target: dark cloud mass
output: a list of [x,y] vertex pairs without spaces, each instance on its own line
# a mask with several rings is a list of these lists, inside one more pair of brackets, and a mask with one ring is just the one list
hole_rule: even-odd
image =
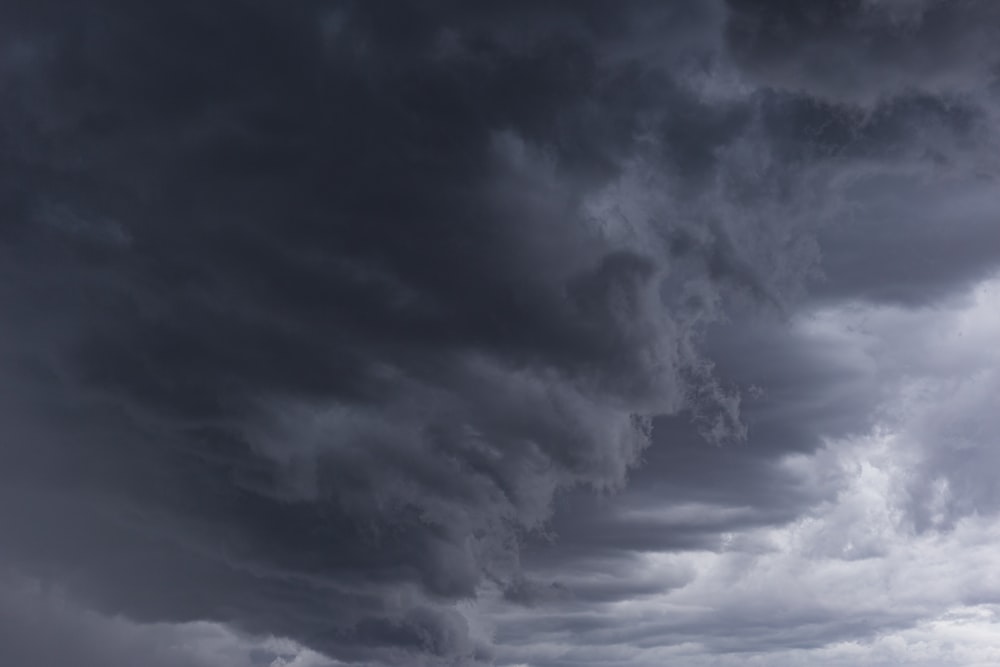
[[[57,665],[76,652],[83,664],[158,664],[286,666],[656,664],[815,648],[922,625],[933,605],[875,606],[850,619],[851,601],[753,601],[757,580],[714,588],[766,553],[892,555],[890,546],[847,529],[866,491],[849,471],[859,442],[890,427],[909,443],[906,482],[883,482],[919,535],[962,529],[962,519],[1000,509],[984,467],[996,457],[980,442],[996,425],[963,426],[997,386],[993,369],[937,407],[946,424],[909,417],[914,405],[969,370],[963,347],[923,364],[920,351],[953,349],[900,331],[899,321],[934,308],[987,340],[989,296],[966,315],[961,296],[996,272],[1000,255],[995,224],[997,9],[986,1],[724,2],[449,2],[9,0],[0,6],[0,365],[0,637],[0,663]],[[817,515],[831,527],[773,533]],[[678,615],[641,607],[664,599]],[[71,637],[65,646],[45,645],[45,634]]]
[[796,2],[792,0],[727,0],[730,11],[726,29],[728,41],[740,64],[776,87],[806,92],[822,98],[872,104],[916,91],[947,96],[977,91],[983,84],[995,86],[995,69],[999,61],[995,46],[1000,20],[996,4],[980,0],[831,0],[823,2]]

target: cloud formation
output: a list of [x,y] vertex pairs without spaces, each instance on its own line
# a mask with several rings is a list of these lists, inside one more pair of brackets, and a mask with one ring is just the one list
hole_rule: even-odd
[[[892,591],[869,600],[838,588],[848,575],[884,588],[890,568],[923,577],[934,558],[968,559],[975,572],[1000,498],[989,477],[996,359],[988,354],[1000,245],[995,229],[997,13],[988,2],[580,2],[303,2],[291,7],[268,1],[35,3],[1,7],[0,204],[0,366],[8,380],[0,390],[0,567],[66,596],[51,604],[17,583],[0,590],[0,609],[29,635],[70,632],[102,665],[210,628],[233,653],[169,652],[170,664],[224,665],[248,659],[277,664],[423,665],[724,663],[735,653],[762,660],[849,660],[853,640],[881,654],[966,619],[989,626],[993,589],[973,596],[955,579],[929,597]],[[18,640],[11,660],[30,661],[38,643]],[[39,603],[59,607],[44,623],[32,618]]]

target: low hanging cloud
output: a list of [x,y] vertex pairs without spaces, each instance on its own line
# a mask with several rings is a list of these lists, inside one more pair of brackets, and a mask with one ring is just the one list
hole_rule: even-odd
[[182,624],[140,624],[121,617],[107,617],[81,606],[50,584],[4,573],[0,601],[0,656],[5,664],[18,666],[57,667],[68,664],[84,667],[124,667],[138,663],[166,667],[337,667],[337,663],[288,642],[274,639],[261,640],[240,636],[219,625],[201,622]]
[[[976,288],[976,340],[950,357],[912,331],[932,331],[941,313],[996,271],[1000,258],[994,211],[996,14],[986,2],[749,3],[457,2],[100,2],[83,5],[15,1],[0,8],[0,170],[0,308],[0,365],[9,381],[0,389],[0,567],[61,591],[53,631],[28,619],[40,600],[19,584],[0,591],[3,612],[34,632],[124,633],[121,655],[211,626],[233,654],[176,656],[194,665],[225,664],[250,652],[268,664],[610,664],[667,659],[709,660],[729,652],[804,651],[932,622],[948,605],[881,606],[852,621],[860,600],[811,606],[723,588],[757,554],[805,568],[848,535],[849,460],[875,441],[901,471],[893,500],[922,541],[992,510],[997,496],[982,472],[992,459],[980,442],[996,425],[966,418],[989,403],[996,384],[990,371],[972,373],[986,344],[991,287]],[[912,451],[878,438],[896,391],[940,396],[935,416],[892,422]],[[853,547],[880,559],[891,553],[858,537]],[[673,601],[695,611],[652,622]],[[796,542],[808,516],[827,527]]]
[[[691,503],[692,492],[677,493],[692,468],[637,478],[623,500],[607,507],[601,520],[619,531],[604,544],[583,542],[571,521],[562,523],[565,538],[537,548],[530,565],[537,578],[534,597],[497,594],[489,605],[501,647],[500,664],[565,665],[661,664],[672,661],[701,665],[757,664],[986,665],[997,657],[992,638],[997,626],[996,540],[1000,529],[994,482],[988,474],[996,431],[988,425],[997,395],[991,386],[998,359],[982,344],[1000,333],[996,313],[997,279],[977,285],[964,299],[921,311],[886,305],[824,307],[799,314],[788,332],[813,358],[812,364],[845,368],[845,357],[868,361],[856,366],[854,385],[867,390],[877,412],[869,428],[824,439],[814,449],[768,455],[767,450],[729,464],[744,474],[713,485],[721,493]],[[766,514],[770,502],[784,503],[796,517]],[[709,539],[683,544],[677,539],[698,529]],[[841,401],[839,410],[865,412],[861,406]],[[784,478],[798,483],[782,487],[774,482]],[[648,523],[635,522],[644,507]],[[646,536],[661,533],[658,543]]]
[[282,634],[343,659],[487,661],[491,649],[471,637],[454,601],[472,598],[483,581],[517,577],[519,534],[544,524],[555,492],[572,487],[617,488],[648,443],[652,414],[692,410],[708,439],[741,438],[737,396],[717,382],[697,340],[752,275],[751,298],[780,291],[779,266],[739,257],[725,220],[732,185],[720,183],[686,207],[674,203],[665,191],[681,179],[659,163],[660,140],[640,147],[639,132],[664,121],[664,99],[704,104],[660,67],[645,73],[614,56],[636,19],[623,10],[593,10],[602,25],[563,23],[563,10],[513,7],[503,19],[552,26],[518,44],[491,13],[419,6],[305,5],[293,11],[262,3],[156,4],[139,8],[110,2],[57,14],[53,6],[11,7],[8,29],[20,38],[6,56],[12,100],[3,114],[14,182],[7,203],[14,222],[6,240],[6,355],[12,373],[35,394],[10,401],[45,425],[12,414],[8,507],[29,505],[31,514],[4,512],[14,565],[54,579],[102,610],[148,620],[228,622],[251,632]]

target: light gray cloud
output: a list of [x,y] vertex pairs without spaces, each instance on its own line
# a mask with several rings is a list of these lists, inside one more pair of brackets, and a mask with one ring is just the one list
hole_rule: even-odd
[[[848,401],[839,408],[856,413],[855,424],[869,418],[866,430],[824,436],[815,448],[778,451],[772,464],[813,495],[781,495],[759,471],[728,485],[734,499],[711,506],[684,506],[677,498],[649,499],[641,506],[665,534],[676,533],[678,518],[691,521],[716,539],[694,544],[672,543],[665,536],[656,547],[625,547],[624,554],[603,562],[593,558],[604,551],[589,547],[590,562],[570,543],[554,542],[538,569],[559,582],[558,563],[579,563],[595,574],[614,573],[618,594],[580,606],[570,595],[542,597],[526,608],[495,602],[502,665],[659,664],[671,659],[698,665],[759,664],[921,664],[989,664],[996,654],[986,638],[995,632],[1000,587],[994,574],[998,516],[990,460],[995,432],[990,421],[997,394],[992,382],[999,361],[987,342],[999,335],[995,279],[982,283],[949,304],[919,309],[885,305],[845,305],[798,314],[792,328],[802,348],[837,368],[854,359],[856,386],[867,393],[868,409]],[[768,487],[767,499],[787,501],[795,517],[759,519],[735,498],[753,503],[755,484]],[[638,478],[625,499],[644,488],[651,494],[655,482]],[[672,473],[664,468],[653,479],[667,487]],[[651,578],[663,584],[659,590],[637,588]],[[608,541],[619,546],[630,542],[620,535]],[[571,592],[575,573],[570,569],[566,589]],[[628,525],[623,511],[613,526]]]

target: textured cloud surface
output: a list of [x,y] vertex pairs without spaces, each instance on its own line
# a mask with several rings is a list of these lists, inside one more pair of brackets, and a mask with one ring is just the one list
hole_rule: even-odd
[[1000,587],[995,575],[1000,493],[994,480],[1000,383],[998,143],[999,12],[989,1],[899,0],[840,2],[364,2],[240,0],[63,3],[13,0],[0,7],[0,371],[0,659],[5,664],[148,664],[308,666],[337,665],[992,664]]

